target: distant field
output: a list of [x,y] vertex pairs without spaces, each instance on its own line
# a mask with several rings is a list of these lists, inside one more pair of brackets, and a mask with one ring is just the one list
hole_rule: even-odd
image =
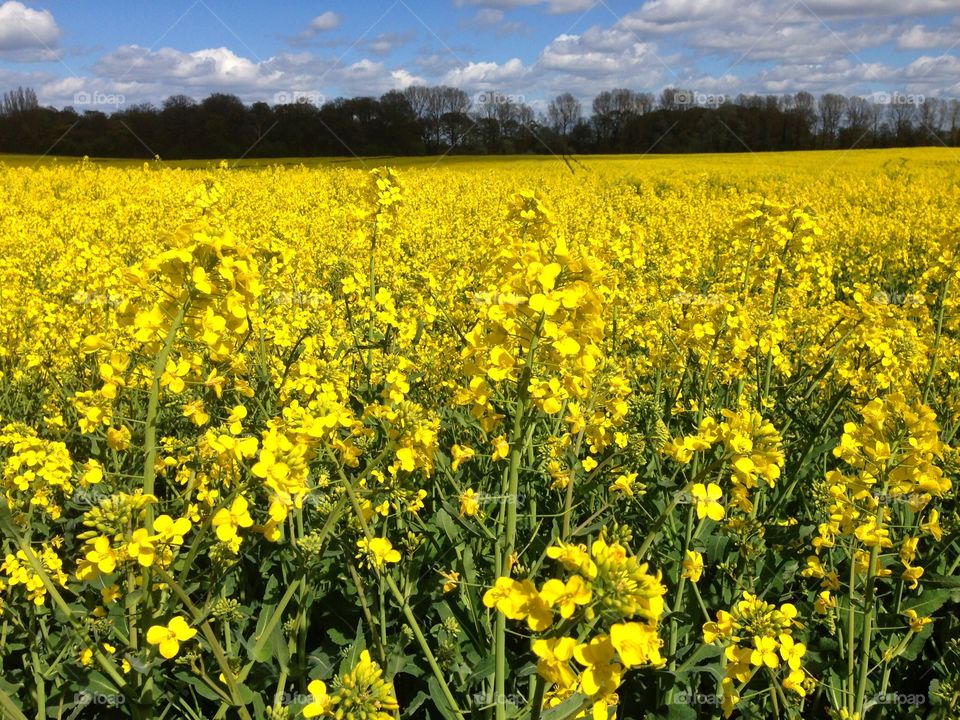
[[[633,168],[640,162],[647,169],[699,168],[705,171],[721,171],[725,168],[734,167],[746,170],[818,172],[853,166],[863,169],[878,168],[902,161],[909,161],[912,167],[936,166],[960,162],[960,150],[941,148],[904,148],[900,149],[872,149],[755,153],[663,155],[575,155],[467,156],[459,155],[404,157],[382,156],[377,157],[251,158],[227,161],[230,168],[260,168],[272,166],[336,167],[369,168],[385,165],[401,168],[445,167],[463,169],[477,169],[515,167],[535,168],[556,163],[569,170],[580,171]],[[157,161],[144,159],[90,158],[89,163],[114,167],[137,167],[145,163],[183,169],[216,168],[222,160],[191,160]],[[0,154],[0,163],[13,167],[80,163],[82,158],[49,155],[43,156]]]

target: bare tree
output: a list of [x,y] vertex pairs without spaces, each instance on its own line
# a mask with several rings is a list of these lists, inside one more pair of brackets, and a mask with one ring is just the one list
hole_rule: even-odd
[[861,134],[870,129],[873,123],[872,119],[875,112],[875,108],[871,102],[862,97],[856,96],[849,98],[847,106],[847,126],[856,133]]
[[603,91],[594,98],[592,105],[593,115],[593,125],[599,142],[605,145],[609,145],[616,136],[614,112],[614,96],[612,91]]
[[451,146],[455,147],[460,144],[466,134],[472,126],[468,114],[471,104],[470,96],[462,89],[445,86],[437,88],[440,97],[441,123],[445,137]]
[[0,115],[10,116],[22,113],[39,107],[39,105],[35,91],[31,88],[18,87],[17,90],[12,90],[4,93],[0,101]]
[[553,130],[566,137],[569,132],[581,119],[582,108],[580,102],[570,92],[559,95],[550,102],[548,108],[548,118]]
[[679,105],[677,101],[677,95],[683,92],[674,87],[667,87],[662,90],[660,95],[659,102],[661,109],[670,110],[678,109]]
[[912,97],[904,93],[897,93],[893,95],[890,103],[887,107],[893,130],[899,143],[903,142],[913,130],[913,125],[916,114],[916,105],[912,102]]
[[813,128],[817,123],[816,101],[813,95],[808,92],[803,91],[796,93],[793,97],[793,108],[800,116],[807,126]]
[[655,98],[650,92],[641,92],[637,94],[637,106],[639,114],[643,115],[652,111],[655,104]]
[[946,102],[938,98],[925,98],[918,108],[917,117],[921,132],[931,140],[940,139],[940,134],[944,128],[948,108]]
[[412,85],[403,90],[403,94],[417,118],[423,120],[426,116],[426,111],[429,101],[430,89],[424,86]]
[[950,126],[951,144],[955,146],[960,142],[960,100],[954,99],[950,101],[948,111]]
[[847,99],[842,95],[829,93],[822,95],[818,103],[818,109],[822,143],[822,147],[832,147],[840,127],[847,108]]

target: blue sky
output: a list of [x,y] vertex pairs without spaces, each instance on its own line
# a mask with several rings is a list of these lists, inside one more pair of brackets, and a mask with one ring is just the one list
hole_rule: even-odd
[[567,89],[587,102],[600,90],[623,87],[657,93],[670,85],[705,95],[732,96],[744,91],[771,94],[796,92],[862,94],[901,92],[927,96],[960,97],[960,0],[359,0],[244,2],[237,0],[0,0],[0,91],[20,85],[35,87],[43,105],[75,105],[78,98],[116,106],[161,101],[171,94],[182,93],[201,98],[212,92],[234,92],[247,102],[305,96],[316,101],[338,96],[373,95],[412,84],[451,84],[475,94],[496,90],[535,105]]

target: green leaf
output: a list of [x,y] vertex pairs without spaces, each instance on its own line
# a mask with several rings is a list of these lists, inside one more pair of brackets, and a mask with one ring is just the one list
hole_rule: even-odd
[[688,720],[698,718],[698,712],[691,705],[674,702],[669,705],[666,717],[669,720]]
[[88,687],[92,692],[106,695],[119,694],[120,692],[119,688],[105,676],[96,670],[91,670],[87,678]]
[[434,516],[434,520],[452,542],[459,545],[460,536],[460,530],[452,520],[450,515],[445,508],[441,508]]
[[290,657],[290,653],[285,635],[282,626],[278,623],[274,628],[271,635],[270,644],[273,656],[278,660],[281,671],[287,671],[289,667]]
[[541,715],[541,720],[568,720],[579,714],[589,701],[588,697],[576,693],[560,704],[548,710]]
[[408,717],[413,715],[418,708],[421,707],[424,702],[430,698],[425,692],[421,690],[417,694],[406,706],[403,710]]
[[467,684],[471,684],[479,680],[492,675],[496,665],[496,658],[494,654],[488,655],[476,665],[473,673],[471,673],[467,679]]
[[351,640],[337,628],[332,626],[327,629],[327,634],[335,644],[342,647],[350,644]]
[[935,589],[931,590],[926,590],[917,598],[904,602],[903,610],[913,609],[919,616],[929,616],[934,614],[945,604],[955,598],[957,592],[953,590],[941,589]]
[[719,658],[723,653],[722,648],[716,645],[698,644],[695,650],[689,656],[684,658],[682,665],[677,669],[677,674],[681,675],[702,660],[709,658]]
[[358,664],[362,652],[366,649],[365,638],[363,631],[363,625],[362,621],[358,621],[355,638],[349,650],[345,655],[339,666],[339,674],[343,675],[350,671]]
[[456,715],[447,703],[439,683],[435,676],[431,675],[428,680],[428,687],[431,698],[437,710],[445,720],[458,720]]
[[211,689],[208,684],[196,676],[183,672],[177,672],[174,676],[177,680],[193,687],[200,696],[206,699],[221,702],[220,696]]
[[934,573],[925,573],[922,577],[923,585],[927,586],[960,589],[960,576],[947,576]]

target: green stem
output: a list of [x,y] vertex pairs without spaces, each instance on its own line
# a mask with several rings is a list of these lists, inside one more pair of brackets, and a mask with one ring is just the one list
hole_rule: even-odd
[[0,710],[2,710],[2,717],[12,720],[28,720],[21,710],[15,705],[13,699],[2,690],[0,690]]
[[[153,495],[155,488],[157,447],[156,443],[157,421],[159,406],[160,380],[164,372],[177,334],[183,322],[192,298],[192,287],[181,306],[167,334],[163,346],[154,363],[145,424],[144,449],[143,495]],[[152,505],[147,504],[147,529],[152,532],[154,515]]]
[[240,696],[238,681],[214,632],[208,621],[204,620],[201,612],[193,603],[185,591],[164,569],[157,567],[157,571],[163,580],[180,599],[192,615],[194,622],[199,623],[204,636],[212,650],[228,687],[232,701],[241,717],[245,720],[253,720]]
[[935,339],[932,351],[931,363],[925,380],[923,394],[923,404],[927,403],[928,398],[939,357],[939,349],[941,344],[943,323],[945,311],[947,295],[952,277],[952,272],[946,279],[941,293],[939,298]]
[[[880,551],[879,540],[871,550],[863,603],[862,643],[860,657],[860,669],[856,704],[854,710],[858,717],[862,717],[863,707],[866,695],[872,642],[875,586],[876,582],[876,567]],[[882,527],[884,514],[884,506],[881,502],[877,508],[875,516],[878,531]],[[885,478],[880,495],[885,498],[889,483]]]
[[854,558],[851,551],[850,558],[849,587],[847,617],[847,681],[846,686],[847,708],[850,713],[854,712],[855,679],[855,624],[854,597],[856,581],[856,570]]
[[[81,642],[88,642],[89,635],[81,625],[70,607],[57,589],[45,568],[30,546],[15,528],[5,499],[0,496],[0,526],[6,531],[26,557],[33,571],[40,579],[46,591],[62,613]],[[105,655],[100,647],[95,645],[94,658],[98,664],[126,697],[132,699],[132,694],[128,684],[120,674],[115,663]]]
[[[457,718],[464,720],[464,715],[452,694],[442,670],[439,666],[433,653],[407,600],[401,592],[392,576],[385,572],[383,576],[396,602],[400,605],[406,619],[414,634],[449,707]],[[369,541],[375,538],[366,521],[355,490],[345,474],[341,466],[337,463],[337,468],[345,490],[365,538]],[[336,461],[328,448],[327,452],[332,462]]]
[[674,496],[671,501],[654,522],[652,527],[646,536],[644,541],[636,555],[637,558],[643,558],[646,554],[663,524],[669,518],[676,507],[685,496],[689,498],[689,493],[693,486],[699,482],[715,470],[721,465],[722,460],[716,460],[699,472],[696,477],[683,486]]
[[871,552],[867,581],[864,594],[863,611],[864,615],[862,627],[862,640],[857,698],[855,712],[857,716],[861,716],[864,703],[869,672],[869,667],[872,638],[873,607],[875,586],[875,567],[879,553],[879,546],[874,546]]

